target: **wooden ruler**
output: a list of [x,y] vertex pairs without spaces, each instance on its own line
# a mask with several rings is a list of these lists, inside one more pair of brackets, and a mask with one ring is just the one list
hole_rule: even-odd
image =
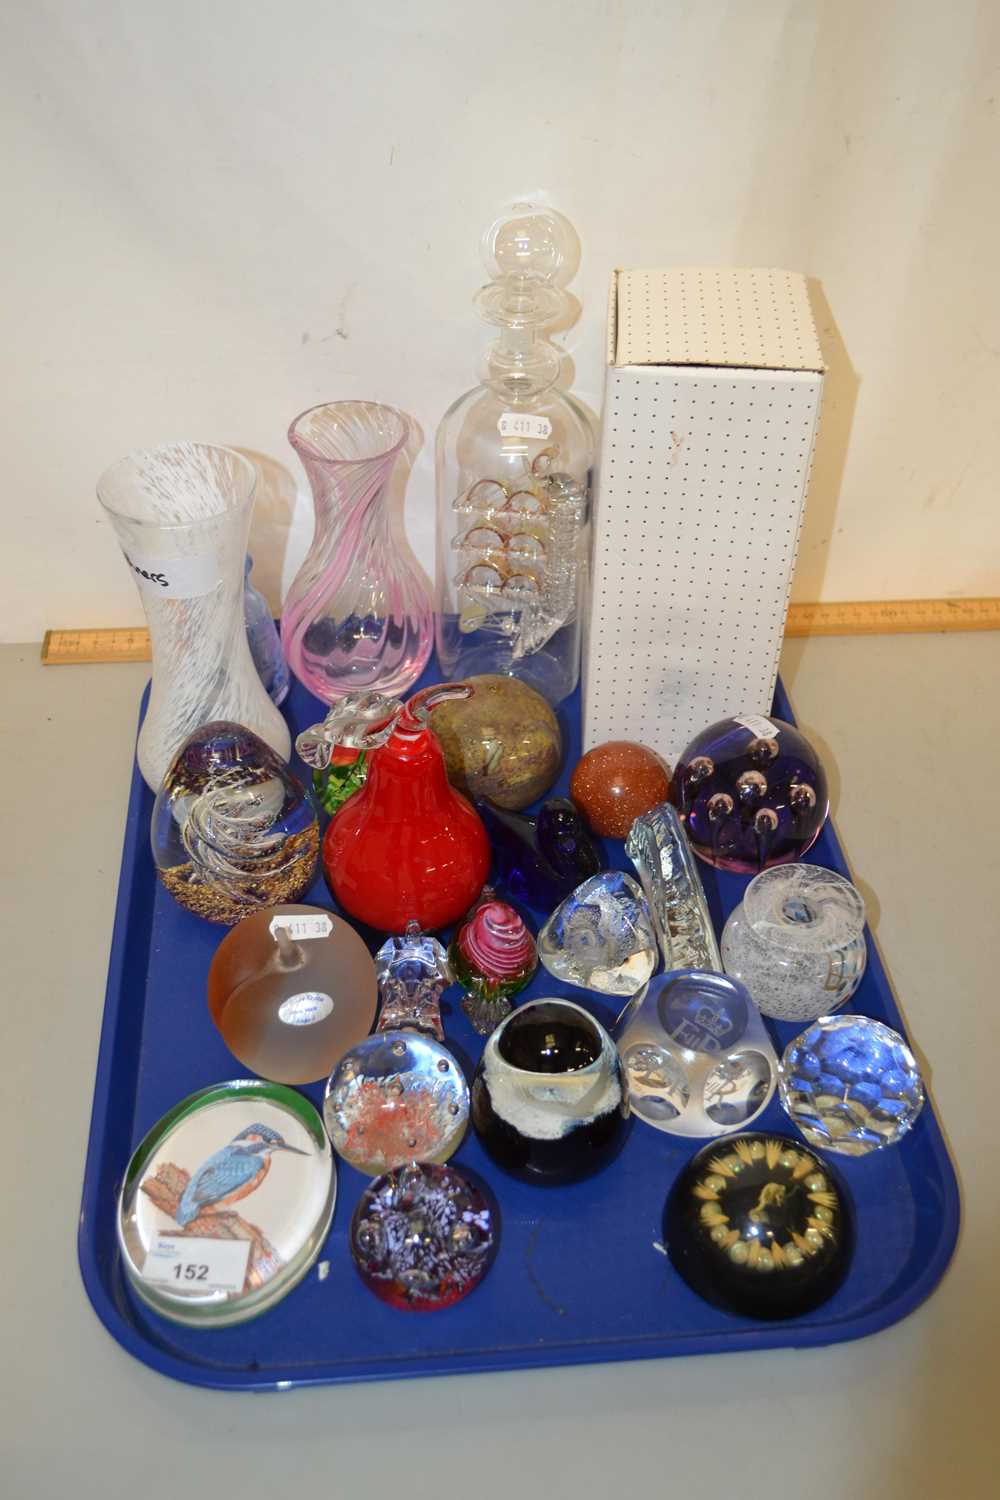
[[957,599],[928,599],[790,604],[784,635],[792,637],[1000,630],[1000,597]]
[[[981,598],[843,602],[837,603],[794,603],[790,605],[784,635],[791,637],[1000,630],[1000,597]],[[148,631],[143,627],[46,631],[42,649],[42,663],[48,665],[127,662],[143,662],[151,659]]]
[[148,630],[143,626],[104,629],[50,630],[45,632],[41,655],[42,663],[47,665],[137,662],[150,661],[151,655]]

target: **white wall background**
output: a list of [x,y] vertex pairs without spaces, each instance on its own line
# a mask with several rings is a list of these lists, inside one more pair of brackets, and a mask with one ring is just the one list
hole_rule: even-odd
[[1000,5],[990,0],[410,0],[6,0],[0,19],[6,402],[0,637],[36,639],[46,627],[136,623],[142,608],[92,491],[97,473],[126,450],[180,436],[220,441],[260,454],[265,476],[252,543],[274,604],[302,555],[312,523],[301,474],[283,435],[292,415],[320,400],[365,396],[398,403],[418,420],[426,439],[409,484],[407,526],[416,551],[429,564],[433,523],[433,431],[444,409],[471,381],[484,334],[468,301],[482,278],[477,237],[507,201],[536,194],[574,220],[583,246],[580,322],[565,337],[581,397],[600,409],[607,273],[615,264],[714,263],[782,265],[809,273],[832,370],[795,595],[836,599],[1000,593],[1000,513],[994,499],[1000,464],[1000,154]]

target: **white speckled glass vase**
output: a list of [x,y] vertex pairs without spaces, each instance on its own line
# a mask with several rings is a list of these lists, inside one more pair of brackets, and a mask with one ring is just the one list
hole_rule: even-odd
[[287,760],[291,747],[288,727],[260,681],[248,645],[244,615],[244,565],[256,480],[254,464],[232,449],[192,443],[177,443],[131,454],[108,469],[98,482],[98,496],[111,520],[140,593],[150,631],[153,667],[149,704],[137,745],[138,768],[155,792],[181,743],[195,730],[210,721],[230,720],[254,731]]

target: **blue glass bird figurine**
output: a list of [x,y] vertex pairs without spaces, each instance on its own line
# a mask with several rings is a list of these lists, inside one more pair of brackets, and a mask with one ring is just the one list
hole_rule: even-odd
[[260,1123],[247,1126],[226,1146],[212,1154],[192,1174],[178,1204],[174,1220],[183,1228],[207,1211],[216,1212],[233,1204],[252,1193],[262,1182],[269,1171],[271,1155],[277,1151],[286,1151],[304,1155],[308,1153],[287,1144],[279,1133]]

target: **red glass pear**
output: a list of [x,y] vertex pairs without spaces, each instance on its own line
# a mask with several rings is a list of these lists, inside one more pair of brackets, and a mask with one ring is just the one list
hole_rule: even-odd
[[440,745],[427,726],[427,716],[438,702],[472,695],[473,689],[461,684],[443,684],[417,693],[406,705],[375,693],[349,694],[334,706],[324,723],[298,736],[298,753],[316,769],[326,764],[336,743],[369,750],[367,780],[337,813],[326,831],[322,853],[325,874],[335,899],[350,916],[380,931],[401,934],[412,920],[428,931],[460,919],[479,895],[492,859],[484,826],[469,802],[449,785]]

